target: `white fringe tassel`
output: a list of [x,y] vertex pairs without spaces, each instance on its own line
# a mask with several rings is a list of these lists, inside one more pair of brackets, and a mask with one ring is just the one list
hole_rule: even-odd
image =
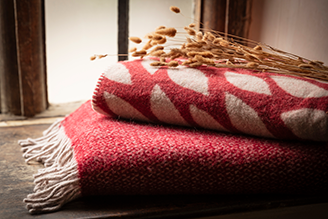
[[47,130],[43,132],[43,137],[35,139],[30,139],[22,140],[18,142],[22,147],[23,155],[27,164],[28,163],[33,160],[35,160],[44,164],[45,168],[39,170],[37,174],[34,175],[35,181],[34,179],[35,186],[33,194],[29,194],[25,200],[23,201],[28,204],[26,206],[30,213],[38,213],[54,211],[59,209],[66,203],[80,196],[81,192],[79,184],[78,170],[70,140],[66,135],[64,129],[60,124],[61,120],[59,120],[51,125]]

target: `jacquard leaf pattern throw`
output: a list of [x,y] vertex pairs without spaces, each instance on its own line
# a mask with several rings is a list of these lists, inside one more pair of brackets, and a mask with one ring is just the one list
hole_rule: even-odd
[[[45,168],[40,170],[35,176],[35,186],[34,193],[29,195],[25,200],[28,210],[32,213],[48,212],[59,209],[62,205],[83,195],[165,194],[233,194],[282,193],[327,193],[328,173],[328,146],[326,142],[312,142],[288,141],[260,138],[206,130],[198,130],[174,126],[168,126],[119,120],[95,112],[91,107],[90,100],[64,119],[54,124],[44,132],[44,136],[38,139],[29,139],[18,142],[23,148],[25,161],[35,160],[44,163]],[[206,95],[205,85],[196,92],[205,92],[201,95]],[[152,86],[150,81],[148,89],[154,90],[156,86]],[[117,65],[124,69],[129,63]],[[211,89],[207,88],[207,95],[211,94]],[[145,90],[145,99],[150,98]],[[139,87],[135,92],[142,92]],[[200,105],[194,105],[200,110]],[[237,95],[231,91],[230,95]],[[159,84],[162,90],[167,91]],[[243,99],[241,94],[238,99]]]
[[109,67],[100,78],[94,95],[92,104],[95,111],[115,118],[120,117],[154,123],[163,123],[209,129],[234,133],[241,133],[272,138],[323,141],[328,141],[328,84],[310,79],[269,73],[256,73],[243,69],[219,68],[201,66],[197,68],[180,67],[176,68],[160,67],[150,67],[151,60],[139,60],[120,62]]

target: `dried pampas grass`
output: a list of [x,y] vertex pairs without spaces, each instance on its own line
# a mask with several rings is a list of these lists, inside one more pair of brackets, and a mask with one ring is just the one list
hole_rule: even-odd
[[138,37],[129,37],[129,40],[137,44],[139,44],[143,41]]
[[174,37],[176,34],[177,30],[174,28],[164,28],[162,29],[157,29],[155,33],[161,35],[170,37]]
[[94,55],[90,57],[91,62],[92,61],[98,58],[99,59],[103,58],[108,56],[108,54],[103,54],[105,55]]
[[[293,75],[315,79],[319,80],[328,81],[328,68],[322,61],[314,61],[277,49],[265,44],[256,42],[250,40],[216,31],[197,32],[195,23],[192,23],[184,28],[186,38],[181,38],[181,35],[177,36],[177,34],[181,34],[177,29],[160,26],[152,33],[147,34],[148,41],[144,46],[142,50],[138,51],[133,50],[132,56],[136,57],[155,56],[153,57],[165,58],[168,62],[162,60],[151,63],[152,66],[161,66],[176,67],[180,65],[192,67],[205,66],[211,66],[219,68],[243,68],[253,70],[256,72],[273,72],[283,74]],[[180,13],[180,8],[171,5],[170,10],[175,13]],[[135,43],[141,43],[141,39],[136,37],[130,37],[130,40]],[[148,51],[152,46],[161,44],[150,51]],[[233,39],[228,37],[235,37]]]
[[[213,30],[205,32],[197,31],[195,22],[185,27],[183,32],[178,32],[176,28],[160,26],[153,32],[146,35],[147,41],[138,52],[136,46],[129,50],[133,57],[142,57],[149,56],[158,57],[161,61],[155,61],[150,65],[155,66],[166,66],[171,67],[186,66],[190,67],[209,66],[220,68],[241,68],[254,70],[254,73],[259,72],[271,72],[283,74],[292,75],[325,81],[328,81],[328,68],[322,61],[313,61],[300,56],[277,49],[265,44]],[[131,37],[128,39],[137,44],[141,44],[142,40],[138,37]],[[175,13],[180,13],[180,8],[171,5],[170,10]],[[89,59],[93,60],[105,57],[108,55],[94,55]]]
[[171,6],[170,9],[171,11],[176,13],[180,13],[180,9],[179,8],[175,6]]

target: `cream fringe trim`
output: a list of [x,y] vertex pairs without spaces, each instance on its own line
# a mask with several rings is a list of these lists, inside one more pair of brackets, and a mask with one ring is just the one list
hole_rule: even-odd
[[80,196],[81,194],[81,190],[79,184],[78,170],[70,140],[66,135],[64,129],[65,128],[60,125],[61,119],[50,126],[47,130],[43,132],[43,137],[32,139],[20,140],[18,143],[22,146],[23,156],[25,158],[26,164],[33,160],[43,163],[45,167],[44,169],[39,169],[37,174],[34,175],[34,182],[35,184],[34,193],[28,195],[23,201],[28,204],[26,206],[30,213],[38,213],[54,211],[59,209],[66,203]]

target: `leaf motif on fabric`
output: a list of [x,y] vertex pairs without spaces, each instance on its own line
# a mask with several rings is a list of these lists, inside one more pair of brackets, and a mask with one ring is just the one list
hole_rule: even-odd
[[299,79],[281,76],[270,76],[276,83],[277,85],[288,93],[296,97],[305,98],[317,98],[321,97],[328,96],[328,91],[309,82]]
[[134,119],[142,121],[146,121],[150,122],[150,120],[141,113],[129,103],[113,94],[104,91],[104,98],[109,109],[116,114],[124,118],[130,119]]
[[267,129],[265,125],[260,118],[255,110],[240,99],[233,95],[227,92],[225,94],[225,98],[226,108],[230,119],[235,128],[244,133],[267,137],[274,137]]
[[208,128],[213,130],[224,131],[229,131],[226,129],[219,123],[210,115],[205,111],[197,108],[195,105],[191,104],[189,108],[190,110],[191,115],[194,121],[200,126],[204,128]]
[[160,121],[165,122],[171,124],[182,125],[189,126],[189,125],[183,118],[180,114],[180,112],[179,112],[171,101],[161,89],[159,85],[155,85],[151,94],[150,102],[151,104],[151,109],[153,113]]
[[132,84],[131,77],[129,70],[122,64],[120,63],[115,63],[117,64],[112,65],[107,69],[105,70],[104,75],[107,78],[113,81],[125,84]]
[[203,94],[205,95],[209,95],[208,88],[208,79],[205,75],[204,73],[197,69],[184,67],[181,67],[177,68],[171,69],[167,69],[167,72],[171,80],[177,84],[181,86]]
[[241,74],[230,72],[226,72],[225,75],[226,78],[228,82],[229,82],[235,86],[243,90],[254,92],[258,93],[263,94],[271,95],[271,92],[267,83],[262,79],[258,77],[250,75]]
[[322,141],[328,141],[328,117],[327,113],[321,110],[306,108],[295,110],[286,112],[281,114],[281,118],[289,129],[298,137],[304,139]]

